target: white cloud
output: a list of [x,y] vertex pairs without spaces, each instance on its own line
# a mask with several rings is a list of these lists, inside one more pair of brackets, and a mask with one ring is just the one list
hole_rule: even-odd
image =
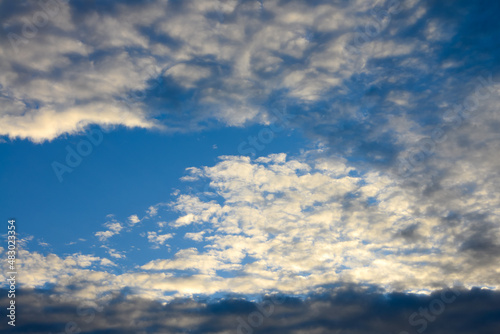
[[153,217],[157,215],[158,209],[156,206],[150,206],[148,209],[147,214],[151,217]]
[[[106,291],[118,291],[124,287],[143,297],[167,300],[164,291],[175,291],[174,296],[189,296],[193,294],[210,294],[223,291],[248,294],[272,290],[294,293],[307,292],[326,284],[344,282],[376,284],[390,290],[431,289],[459,282],[465,285],[499,286],[500,269],[496,266],[485,266],[470,256],[469,250],[461,250],[456,241],[474,237],[473,223],[443,226],[447,212],[436,210],[434,203],[423,203],[414,192],[398,185],[394,180],[378,172],[372,172],[356,177],[350,176],[353,169],[344,162],[319,156],[313,159],[315,152],[305,152],[301,157],[289,158],[284,155],[272,155],[253,160],[241,157],[223,157],[215,166],[202,168],[201,179],[209,181],[222,199],[220,203],[204,202],[196,197],[179,194],[170,208],[179,211],[181,217],[192,216],[176,226],[186,228],[195,224],[204,228],[201,232],[189,232],[184,235],[186,239],[208,243],[202,248],[188,247],[178,250],[172,258],[161,258],[147,262],[135,271],[118,275],[106,274],[106,267],[114,267],[111,261],[88,255],[75,254],[64,259],[53,255],[44,257],[37,253],[24,253],[23,272],[29,273],[24,280],[29,286],[38,286],[46,282],[58,282],[63,290],[70,284],[80,286],[79,297],[90,298]],[[173,233],[166,234],[150,231],[147,235],[149,241],[160,245],[173,238]],[[109,232],[121,230],[115,222],[107,222]],[[108,253],[117,259],[123,256],[109,247]],[[92,272],[87,269],[96,264],[101,264],[100,271]],[[498,228],[489,230],[490,234],[499,233]],[[456,185],[445,185],[450,191]],[[465,203],[474,208],[478,203]]]
[[116,264],[110,260],[105,258],[102,258],[100,262],[100,265],[103,266],[116,266]]
[[129,224],[133,226],[134,225],[140,222],[141,221],[138,217],[137,215],[132,215],[128,217],[129,223]]
[[[144,261],[136,270],[115,276],[105,272],[116,266],[111,261],[91,255],[75,254],[66,258],[25,252],[24,271],[29,273],[24,281],[31,286],[39,286],[47,282],[58,282],[64,291],[65,284],[82,285],[81,296],[90,296],[127,287],[136,294],[149,298],[170,299],[164,296],[165,291],[174,291],[174,296],[188,296],[194,294],[210,294],[222,291],[247,294],[273,290],[294,293],[307,292],[326,284],[344,282],[376,284],[390,290],[428,290],[458,282],[466,286],[500,286],[496,237],[500,234],[497,220],[500,197],[492,195],[497,184],[485,181],[472,168],[473,156],[457,164],[458,169],[440,180],[440,187],[423,196],[417,191],[380,172],[361,172],[340,159],[326,158],[320,150],[306,152],[296,157],[288,157],[284,154],[275,154],[255,159],[244,157],[224,156],[216,165],[199,168],[199,182],[209,182],[218,199],[210,201],[180,192],[172,203],[161,207],[178,213],[180,218],[171,223],[171,227],[192,230],[181,235],[189,244],[177,250],[173,256]],[[149,242],[159,247],[174,239],[174,233],[163,233],[159,230],[146,233]],[[112,217],[102,233],[119,234],[124,227]],[[492,153],[490,158],[478,164],[489,173],[498,169],[496,156]],[[485,108],[484,114],[478,114],[477,122],[491,122],[495,115]],[[125,257],[124,253],[103,245],[111,258],[121,259]],[[443,154],[452,154],[456,143],[452,139]],[[463,186],[475,182],[474,196]],[[456,135],[463,135],[470,130],[471,125],[463,127]],[[442,160],[436,160],[434,168],[443,168]],[[101,286],[104,280],[110,284],[96,290],[90,286]],[[422,178],[422,190],[431,186]],[[486,151],[497,149],[494,145],[483,147]],[[477,135],[488,138],[491,134],[483,133]],[[98,272],[88,274],[91,268]]]
[[107,251],[110,256],[117,259],[123,259],[127,257],[123,254],[124,253],[111,248],[108,248]]
[[153,243],[155,248],[159,248],[159,246],[164,245],[166,241],[167,240],[173,238],[174,234],[168,233],[170,234],[158,234],[157,232],[151,231],[147,233],[147,238],[150,243]]
[[[306,291],[315,285],[343,282],[378,284],[389,289],[405,290],[425,287],[429,289],[436,285],[445,285],[454,281],[470,284],[497,286],[500,282],[490,273],[491,267],[481,267],[471,261],[467,252],[457,251],[456,238],[450,238],[440,225],[447,212],[422,214],[432,203],[422,203],[411,190],[402,187],[388,176],[374,171],[355,178],[348,173],[355,170],[341,161],[322,157],[312,158],[315,152],[305,152],[303,158],[288,159],[282,154],[259,158],[253,161],[244,157],[221,157],[222,161],[212,167],[202,167],[200,178],[205,178],[223,199],[222,203],[203,201],[196,197],[180,194],[172,206],[181,216],[172,226],[179,227],[195,224],[210,227],[214,235],[204,236],[205,231],[186,233],[184,237],[191,240],[209,242],[203,252],[195,248],[188,248],[178,251],[173,259],[160,259],[148,262],[141,269],[155,271],[192,270],[201,274],[214,274],[220,271],[232,272],[234,277],[228,279],[232,290],[246,293],[266,288],[287,291]],[[455,232],[467,238],[467,229],[463,226]],[[456,270],[450,270],[448,263],[455,263]],[[307,283],[296,278],[308,276]],[[245,258],[249,263],[241,264]]]
[[235,263],[231,264],[221,262],[213,252],[209,252],[200,254],[196,248],[187,248],[189,249],[184,249],[177,252],[174,259],[170,260],[158,260],[152,261],[142,266],[141,268],[147,270],[193,270],[198,271],[202,274],[213,275],[217,269],[226,270],[239,269],[240,265]]
[[192,233],[186,233],[184,236],[184,238],[193,240],[194,241],[200,242],[204,240],[204,236],[203,235],[207,232],[205,231],[200,231],[202,232]]
[[[145,99],[122,102],[130,93],[147,91],[148,83],[158,77],[180,90],[190,88],[198,100],[182,102],[189,129],[197,129],[197,123],[212,117],[228,125],[242,126],[251,121],[267,122],[270,118],[263,106],[276,91],[284,92],[283,98],[305,109],[297,123],[328,143],[331,150],[344,150],[349,156],[360,143],[363,158],[380,157],[388,144],[389,162],[401,157],[396,146],[410,147],[433,129],[418,117],[438,119],[458,94],[464,96],[463,77],[455,78],[434,70],[450,68],[458,74],[457,63],[431,57],[447,53],[435,49],[435,42],[454,35],[453,23],[447,31],[434,19],[425,22],[420,38],[404,39],[397,31],[402,26],[410,27],[426,15],[426,8],[415,2],[404,3],[406,9],[416,8],[404,23],[394,16],[384,20],[381,31],[346,53],[346,46],[359,36],[356,27],[365,27],[373,3],[356,1],[338,8],[333,5],[311,6],[305,3],[271,1],[248,3],[227,2],[220,8],[216,2],[186,2],[168,9],[159,1],[150,1],[139,7],[122,5],[107,13],[78,14],[66,7],[54,25],[62,30],[44,30],[16,55],[8,44],[0,49],[0,135],[40,142],[83,130],[89,124],[150,128],[159,127]],[[414,168],[417,174],[405,179],[392,177],[389,170],[356,170],[344,160],[324,157],[326,152],[307,152],[293,159],[281,154],[258,158],[224,156],[215,166],[190,168],[183,181],[204,180],[218,196],[216,201],[175,191],[176,200],[168,206],[180,216],[167,224],[171,227],[212,232],[186,232],[184,238],[208,244],[199,248],[189,246],[177,251],[173,258],[160,258],[143,264],[137,272],[115,276],[88,268],[97,263],[110,267],[109,260],[79,254],[61,258],[52,254],[24,253],[25,284],[36,287],[48,282],[62,284],[90,280],[81,295],[90,296],[104,289],[101,282],[112,282],[110,290],[128,286],[145,295],[162,297],[165,291],[176,291],[177,295],[223,291],[254,293],[269,289],[298,292],[333,282],[372,283],[399,290],[431,288],[458,280],[468,285],[499,286],[499,185],[498,87],[493,84],[483,88],[492,92],[470,118],[448,132],[432,158]],[[111,216],[105,230],[95,234],[102,242],[122,232],[123,225]],[[432,78],[426,91],[414,90],[415,74]],[[148,240],[162,246],[172,234],[148,233]],[[72,18],[78,16],[87,37],[78,35]],[[145,27],[169,38],[161,39],[141,34]],[[15,16],[4,20],[10,28],[23,18]],[[157,216],[159,204],[148,208],[148,218]],[[378,117],[357,117],[363,107]],[[110,256],[119,259],[126,255],[107,247]],[[313,104],[323,100],[328,105],[325,113]],[[193,272],[187,277],[175,276],[178,269]],[[219,20],[206,15],[217,7]],[[135,225],[140,219],[134,214],[128,221]],[[19,241],[24,247],[31,237]],[[128,52],[129,46],[142,52]],[[444,116],[442,124],[451,125]],[[261,20],[264,10],[268,19]],[[382,64],[393,61],[389,68]],[[166,101],[173,106],[179,101]],[[166,228],[166,221],[157,224]]]
[[117,221],[113,218],[112,220],[105,223],[104,226],[109,229],[106,231],[99,231],[95,233],[95,236],[99,238],[100,241],[105,241],[111,237],[120,233],[123,228],[123,225],[119,222]]
[[38,243],[40,246],[44,247],[48,247],[51,246],[47,243],[40,240],[39,239]]
[[[104,267],[111,266],[112,262],[107,259],[79,253],[69,255],[65,257],[60,257],[54,254],[49,254],[45,256],[36,252],[31,252],[19,248],[17,260],[18,270],[23,270],[24,274],[19,276],[19,282],[21,286],[33,288],[42,286],[47,283],[58,284],[64,289],[73,282],[80,284],[86,280],[90,282],[112,276],[106,272]],[[74,290],[76,298],[90,298],[96,296],[95,292],[108,290],[108,288],[88,287],[91,289],[78,290]],[[96,269],[101,269],[101,271],[93,271],[92,266]]]
[[100,231],[95,233],[95,236],[98,237],[100,241],[105,241],[109,238],[116,234],[112,231]]
[[[291,101],[312,102],[328,98],[332,89],[340,87],[343,81],[363,71],[368,59],[407,55],[414,50],[427,51],[428,45],[421,38],[398,44],[385,35],[383,41],[377,40],[388,27],[385,20],[380,33],[358,48],[359,53],[347,54],[342,51],[356,35],[356,28],[374,20],[369,14],[376,4],[355,2],[339,6],[334,4],[282,3],[276,0],[257,2],[210,2],[203,6],[194,1],[186,1],[177,8],[159,0],[144,2],[140,6],[120,4],[111,11],[90,11],[77,14],[67,3],[51,24],[43,29],[16,53],[6,38],[3,42],[0,55],[0,83],[7,94],[0,94],[0,135],[42,142],[62,135],[79,133],[89,125],[137,127],[149,129],[163,128],[170,131],[183,131],[200,128],[207,119],[215,119],[230,126],[242,126],[249,122],[265,122],[270,118],[264,104],[275,91],[287,91],[284,97]],[[170,85],[180,90],[192,90],[197,93],[191,100],[173,101],[172,95],[163,103],[171,108],[179,104],[189,115],[178,128],[155,120],[159,112],[144,99],[152,90]],[[23,6],[23,14],[5,18],[5,25],[12,27],[39,10],[38,6]],[[431,22],[426,32],[434,37],[437,25]],[[411,67],[420,66],[422,62],[413,60]],[[146,35],[144,27],[156,33]],[[36,77],[25,74],[36,71]]]

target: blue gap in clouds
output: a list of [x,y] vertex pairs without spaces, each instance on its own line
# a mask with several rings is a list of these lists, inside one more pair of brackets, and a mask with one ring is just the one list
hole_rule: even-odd
[[[101,225],[107,221],[106,215],[114,214],[116,219],[127,226],[127,217],[136,213],[141,219],[149,206],[162,202],[169,202],[174,199],[171,195],[174,189],[185,189],[189,184],[178,180],[184,175],[187,167],[213,166],[221,155],[238,155],[238,143],[258,134],[263,126],[255,126],[247,128],[225,128],[197,133],[169,135],[138,129],[131,130],[120,127],[108,133],[104,133],[102,142],[69,173],[63,173],[63,182],[59,182],[51,165],[55,161],[65,164],[67,145],[74,150],[82,140],[88,140],[84,135],[68,136],[40,144],[35,144],[25,140],[16,140],[0,144],[0,154],[3,162],[0,166],[0,180],[4,188],[0,195],[0,217],[15,217],[18,221],[19,232],[34,235],[35,239],[29,244],[29,249],[44,252],[48,250],[57,254],[75,252],[105,254],[105,249],[100,248],[101,244],[93,234],[106,229]],[[145,239],[136,246],[142,252],[131,252],[126,262],[140,264],[158,257],[158,251],[150,249],[146,239],[139,236],[139,231],[158,231],[152,219],[128,234],[125,228],[120,234],[109,239],[109,246],[120,251],[127,250],[139,239]],[[263,150],[257,152],[256,157],[281,152],[297,154],[300,147],[304,147],[305,140],[297,133],[280,132]],[[172,254],[180,246],[185,247],[184,233],[164,229],[163,233],[178,233],[175,240],[167,240],[172,244]],[[39,239],[52,245],[50,249],[37,245]],[[79,238],[88,240],[70,245],[64,245]],[[176,219],[176,214],[168,214],[163,220]]]

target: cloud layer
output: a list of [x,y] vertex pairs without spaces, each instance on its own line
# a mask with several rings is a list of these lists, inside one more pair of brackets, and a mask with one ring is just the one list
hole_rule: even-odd
[[[228,296],[218,301],[177,300],[166,305],[153,301],[129,297],[125,294],[115,294],[107,300],[94,303],[77,303],[61,300],[57,294],[37,291],[24,291],[18,298],[18,320],[15,333],[41,333],[62,332],[66,329],[74,332],[89,333],[234,333],[242,334],[259,333],[344,333],[348,334],[387,333],[405,334],[412,333],[467,334],[496,334],[499,324],[500,297],[498,292],[477,289],[469,290],[442,290],[429,295],[382,294],[375,289],[368,287],[352,286],[341,289],[329,289],[321,294],[311,295],[304,299],[281,296],[262,296],[262,301],[255,303],[240,298]],[[0,302],[4,303],[6,292],[2,290]],[[2,321],[0,328],[5,329],[6,324]]]
[[[124,223],[112,216],[94,236],[110,258],[79,253],[61,255],[32,252],[22,242],[19,249],[20,287],[45,289],[20,295],[20,305],[29,305],[21,332],[58,330],[75,316],[67,313],[77,300],[110,302],[87,326],[89,332],[127,331],[224,333],[233,332],[259,307],[252,302],[230,299],[208,304],[199,298],[221,294],[261,295],[273,292],[305,297],[274,305],[273,315],[256,327],[261,332],[320,333],[392,333],[424,331],[420,308],[445,305],[447,312],[425,323],[431,333],[494,333],[498,326],[498,293],[470,287],[497,288],[500,284],[500,158],[500,112],[500,45],[500,3],[489,1],[422,1],[412,0],[360,1],[166,1],[160,0],[106,1],[0,1],[0,136],[39,143],[81,132],[93,123],[109,129],[118,126],[175,132],[197,131],[217,126],[271,125],[277,113],[285,114],[288,129],[297,129],[314,143],[295,157],[279,154],[260,156],[260,148],[221,158],[212,166],[192,166],[186,170],[186,188],[175,191],[173,199],[152,205],[144,216],[128,213]],[[134,268],[122,268],[115,263],[134,251],[116,248],[112,241],[125,236],[143,239],[149,248],[164,252],[154,258],[146,258]],[[447,302],[438,289],[464,286],[455,302]],[[427,297],[404,293],[424,291],[436,293]],[[347,290],[329,290],[333,286],[350,286]]]
[[[490,193],[490,184],[479,184],[475,186],[443,182],[439,189],[427,190],[408,186],[379,172],[361,172],[340,159],[325,158],[324,149],[320,148],[295,157],[278,154],[252,159],[241,156],[223,156],[216,165],[197,168],[187,168],[187,182],[197,189],[208,183],[208,191],[178,191],[173,201],[151,206],[143,218],[134,215],[134,221],[149,221],[144,227],[136,223],[124,232],[122,224],[114,218],[105,224],[108,230],[97,232],[96,236],[112,258],[119,259],[133,253],[133,249],[113,249],[108,243],[109,238],[121,238],[121,234],[136,231],[127,238],[146,239],[154,248],[166,250],[156,259],[147,258],[135,268],[123,268],[118,273],[108,259],[91,256],[96,263],[93,267],[77,265],[83,255],[75,254],[65,258],[53,254],[45,255],[24,251],[20,256],[20,270],[38,278],[29,280],[21,277],[19,281],[27,287],[41,287],[48,283],[57,283],[58,289],[86,299],[98,298],[104,294],[129,289],[130,294],[167,301],[177,297],[223,293],[255,294],[275,291],[292,294],[311,293],[327,284],[346,283],[375,285],[387,291],[429,291],[458,284],[466,286],[498,287],[500,283],[498,223],[496,212],[500,206],[496,196],[481,197],[483,192]],[[160,215],[173,213],[178,217],[166,221]],[[177,245],[177,250],[169,254],[171,242]],[[421,191],[429,193],[428,197],[421,197]],[[445,193],[445,198],[433,194]]]
[[[385,163],[392,161],[400,148],[412,142],[426,130],[428,124],[438,122],[447,105],[464,102],[458,97],[471,95],[467,84],[486,72],[496,78],[498,53],[488,42],[498,37],[498,23],[493,14],[499,5],[488,2],[457,2],[381,1],[376,4],[364,1],[337,2],[221,1],[142,1],[102,2],[84,6],[80,1],[53,1],[44,10],[33,0],[26,5],[1,3],[4,34],[0,37],[1,99],[1,134],[14,138],[26,138],[39,142],[81,130],[89,124],[168,129],[174,131],[205,128],[215,121],[231,126],[240,126],[250,122],[268,123],[271,119],[270,112],[276,102],[285,100],[299,116],[297,125],[316,137],[330,137],[335,149],[350,155],[359,154],[376,162]],[[489,24],[477,25],[477,17]],[[471,14],[462,19],[463,12]]]

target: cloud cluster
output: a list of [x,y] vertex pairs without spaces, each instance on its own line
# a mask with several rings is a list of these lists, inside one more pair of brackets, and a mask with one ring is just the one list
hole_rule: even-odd
[[[491,195],[486,199],[477,193],[494,194],[490,184],[471,185],[470,181],[454,177],[454,183],[443,182],[438,190],[424,190],[425,183],[411,187],[380,172],[361,173],[341,160],[324,158],[323,149],[307,152],[301,157],[287,159],[286,154],[275,154],[253,160],[247,157],[235,156],[221,157],[221,162],[211,167],[189,168],[187,182],[208,182],[213,195],[207,197],[206,193],[187,195],[181,193],[170,206],[181,215],[169,224],[173,228],[192,226],[195,232],[186,233],[185,238],[205,242],[202,253],[198,247],[179,251],[173,259],[160,259],[149,262],[141,269],[162,271],[191,269],[195,273],[205,273],[235,276],[233,291],[249,292],[253,289],[275,289],[291,292],[338,281],[375,284],[391,289],[431,289],[441,286],[450,286],[455,280],[468,285],[497,286],[499,269],[497,263],[500,231],[495,209],[500,205],[497,196]],[[429,192],[428,197],[422,196],[422,191]],[[467,205],[462,201],[466,195]]]
[[[362,171],[374,168],[400,180],[402,188],[424,207],[411,220],[428,213],[446,221],[471,220],[467,238],[461,230],[463,251],[495,258],[499,247],[495,237],[498,225],[498,153],[499,48],[492,48],[490,41],[500,38],[499,22],[495,17],[499,4],[490,2],[465,2],[381,1],[376,4],[364,1],[337,2],[267,1],[161,1],[105,2],[84,5],[81,1],[62,2],[53,0],[44,11],[36,1],[12,4],[0,3],[4,34],[0,34],[0,134],[39,142],[82,130],[89,125],[163,128],[169,131],[198,130],[219,122],[229,126],[243,126],[253,122],[267,123],[274,121],[271,111],[284,103],[291,115],[289,126],[327,145],[326,156],[345,158]],[[175,222],[178,227],[203,220],[219,208],[210,204],[199,204],[196,198],[184,197],[182,202],[191,203],[191,211]],[[422,236],[425,223],[408,222],[413,227],[400,234],[414,240]],[[26,22],[36,24],[40,10],[51,17],[45,24],[31,31]],[[109,228],[98,236],[103,240],[120,232]],[[447,230],[454,240],[456,232],[450,226]],[[224,228],[238,230],[234,222]],[[136,216],[128,221],[136,224]]]
[[[259,333],[344,333],[349,334],[384,333],[495,334],[500,326],[498,312],[500,305],[500,297],[498,292],[477,289],[467,290],[442,290],[430,295],[403,294],[397,293],[383,294],[373,288],[357,286],[349,286],[344,288],[331,288],[320,294],[310,295],[303,299],[284,296],[263,296],[260,302],[251,302],[242,298],[228,296],[217,301],[198,301],[190,299],[180,299],[166,305],[153,301],[129,296],[125,293],[115,293],[106,301],[95,303],[82,303],[61,300],[57,293],[26,290],[17,297],[19,319],[16,325],[16,333],[59,333],[69,329],[74,332],[93,333],[234,333],[242,334]],[[0,301],[5,304],[7,293],[2,290]],[[435,307],[444,297],[443,308]],[[6,322],[1,322],[0,329],[6,329]]]
[[[272,119],[269,111],[284,101],[292,114],[291,125],[325,146],[293,158],[281,153],[263,157],[225,156],[214,166],[190,168],[184,181],[210,184],[203,194],[178,193],[174,202],[150,206],[146,218],[153,219],[165,208],[178,214],[175,220],[157,222],[163,230],[147,231],[147,239],[157,248],[176,236],[189,243],[171,255],[145,262],[133,271],[112,275],[106,268],[114,265],[110,260],[89,255],[59,256],[25,252],[20,257],[25,274],[20,283],[33,288],[55,283],[59,289],[88,299],[129,288],[129,293],[164,300],[197,294],[211,294],[223,291],[248,294],[269,291],[306,293],[332,283],[341,282],[374,284],[389,290],[431,290],[459,282],[467,286],[499,286],[500,231],[499,88],[499,49],[491,46],[500,37],[499,4],[485,1],[465,2],[381,1],[375,4],[365,1],[334,2],[314,1],[101,1],[90,6],[81,1],[53,1],[51,15],[35,1],[11,3],[0,1],[0,16],[4,33],[0,35],[0,135],[41,142],[81,131],[89,125],[161,128],[171,131],[198,130],[219,122],[229,126],[243,126],[255,121],[267,125]],[[95,236],[103,242],[120,234],[126,226],[113,218]],[[127,230],[141,226],[138,215],[129,216]],[[111,257],[121,258],[125,255],[106,246]],[[43,25],[39,19],[41,11],[50,17]]]
[[[450,183],[443,176],[440,189],[425,189],[425,183],[412,187],[375,170],[364,173],[349,165],[345,160],[325,158],[324,149],[320,148],[295,157],[278,154],[252,159],[241,156],[223,156],[216,165],[189,169],[186,182],[209,183],[209,193],[189,194],[177,191],[175,201],[151,206],[148,210],[148,219],[160,218],[164,211],[177,213],[177,217],[156,225],[148,223],[147,240],[159,248],[168,241],[178,246],[174,253],[161,252],[156,259],[147,258],[136,268],[114,273],[103,264],[93,268],[95,275],[65,267],[60,270],[49,270],[54,258],[64,261],[55,255],[25,254],[27,267],[21,262],[21,271],[35,273],[43,279],[20,282],[30,287],[41,287],[46,282],[57,282],[61,291],[70,291],[77,280],[83,291],[95,293],[94,297],[127,288],[130,294],[167,301],[173,298],[223,292],[251,294],[273,291],[295,294],[316,291],[325,285],[339,283],[372,284],[388,291],[430,291],[459,283],[465,286],[499,287],[500,268],[498,264],[500,231],[495,213],[499,206],[498,196],[480,194],[493,194],[488,183],[475,185]],[[97,236],[104,238],[107,232],[115,233],[120,222],[107,222],[108,229]],[[104,245],[111,257],[122,258],[123,254]],[[429,198],[422,197],[421,192],[428,192]]]
[[153,248],[158,248],[163,245],[164,245],[167,240],[172,238],[174,234],[169,233],[165,234],[158,234],[157,232],[151,231],[147,233],[147,238],[149,242],[154,244]]
[[[109,259],[85,254],[77,253],[64,256],[60,256],[53,254],[44,255],[37,252],[31,252],[23,248],[18,248],[16,255],[16,262],[18,271],[23,274],[18,276],[18,288],[22,289],[27,288],[57,286],[56,291],[73,291],[65,297],[72,299],[91,299],[111,290],[108,286],[99,286],[94,283],[98,282],[102,283],[109,282],[111,275],[106,271],[117,265]],[[3,272],[0,277],[4,283],[7,279],[7,265],[2,265]],[[6,284],[2,283],[2,287]]]
[[[298,114],[297,125],[316,137],[330,137],[336,149],[381,163],[390,162],[404,143],[403,135],[409,140],[425,131],[426,124],[440,117],[444,105],[456,103],[457,96],[467,95],[463,84],[479,76],[481,70],[487,70],[495,76],[498,70],[498,50],[491,50],[486,43],[498,36],[498,23],[492,14],[499,5],[462,2],[453,5],[404,0],[335,2],[209,0],[202,3],[195,1],[130,1],[84,4],[80,1],[52,1],[50,10],[33,1],[26,5],[1,3],[4,34],[0,35],[1,134],[14,138],[27,138],[38,142],[79,131],[90,124],[151,128],[163,127],[172,131],[210,126],[211,120],[238,127],[249,122],[267,123],[271,119],[269,111],[277,100],[286,100]],[[50,17],[43,26],[36,18],[42,14]],[[492,24],[477,27],[477,16]],[[471,12],[463,21],[461,12]]]
[[[104,226],[108,229],[104,231],[99,231],[95,233],[95,235],[99,240],[103,242],[115,235],[118,235],[124,228],[124,226],[111,215],[107,217],[112,219],[104,224]],[[135,224],[135,220],[132,218],[138,218],[135,216],[131,216],[129,219],[132,224]]]

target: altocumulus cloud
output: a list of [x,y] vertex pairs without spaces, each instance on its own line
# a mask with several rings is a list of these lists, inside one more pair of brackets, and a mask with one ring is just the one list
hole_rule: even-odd
[[87,5],[80,1],[49,1],[55,13],[43,26],[37,27],[37,13],[44,12],[38,2],[0,3],[4,33],[0,35],[0,100],[0,133],[11,138],[26,138],[38,142],[81,131],[88,125],[139,127],[172,131],[199,130],[217,122],[232,126],[242,126],[257,122],[266,124],[274,120],[271,110],[284,101],[293,115],[291,126],[328,145],[331,154],[338,154],[358,163],[383,169],[397,177],[404,175],[408,186],[427,183],[425,197],[444,183],[467,178],[456,174],[465,169],[473,176],[485,172],[485,179],[497,180],[498,160],[495,153],[498,149],[499,49],[493,41],[499,40],[498,4],[490,1],[427,2],[390,0],[373,3],[361,1],[342,2],[214,1],[127,1],[122,2],[104,1]]
[[[128,272],[111,273],[115,264],[108,259],[85,254],[45,255],[20,249],[19,262],[23,291],[19,296],[20,332],[43,333],[78,327],[84,332],[226,333],[238,330],[287,333],[496,333],[498,326],[499,293],[471,287],[499,287],[500,144],[499,77],[500,3],[489,1],[378,1],[135,1],[18,1],[0,1],[0,135],[40,142],[84,131],[89,125],[136,127],[170,132],[200,130],[216,125],[243,126],[273,122],[271,110],[285,100],[293,126],[318,143],[318,148],[294,157],[278,154],[260,157],[224,156],[214,165],[189,167],[184,181],[205,185],[203,194],[178,191],[174,200],[150,206],[148,220],[166,211],[179,215],[173,220],[157,222],[161,229],[147,231],[148,240],[162,249],[176,234],[190,243],[172,255],[146,261]],[[261,321],[248,315],[269,310],[269,303],[257,304],[232,296],[219,301],[203,302],[200,298],[218,293],[260,295],[268,302],[270,292],[297,295],[273,304],[273,313]],[[95,236],[105,243],[143,225],[135,214],[126,225],[112,219]],[[95,306],[94,312],[75,313],[81,301]],[[111,257],[120,258],[123,254],[107,246]],[[454,287],[456,283],[464,288],[445,292],[435,290]],[[423,290],[431,295],[411,294]]]
[[[485,70],[495,78],[498,71],[498,48],[493,48],[486,42],[498,39],[498,23],[494,16],[499,4],[484,1],[428,2],[391,0],[374,3],[359,1],[344,2],[258,1],[118,1],[105,1],[89,4],[79,1],[54,1],[42,6],[33,1],[0,4],[4,33],[0,36],[1,134],[14,138],[27,138],[37,142],[49,140],[63,134],[81,131],[88,125],[162,128],[173,132],[204,128],[217,121],[230,126],[240,126],[253,122],[267,123],[272,119],[268,109],[278,100],[286,99],[298,115],[297,124],[315,137],[342,142],[336,148],[353,155],[361,155],[375,163],[388,164],[396,158],[401,148],[409,145],[425,132],[429,124],[439,122],[445,106],[457,103],[456,96],[467,96],[470,92],[464,83],[474,80]],[[49,17],[45,23],[38,19],[42,14]],[[477,25],[477,17],[488,24]],[[470,13],[462,20],[462,13]]]
[[[471,197],[466,204],[454,205],[454,197],[439,210],[436,203],[420,200],[420,193],[379,172],[360,172],[340,159],[325,158],[321,148],[295,157],[278,154],[252,159],[240,156],[224,156],[213,166],[187,169],[187,182],[209,183],[211,191],[200,194],[178,193],[173,201],[154,205],[155,216],[148,215],[150,220],[166,211],[177,214],[177,218],[159,222],[157,230],[149,224],[148,239],[159,247],[176,235],[190,241],[171,255],[144,262],[129,272],[112,274],[104,263],[98,262],[92,267],[78,267],[71,261],[53,254],[47,255],[23,251],[19,269],[34,274],[39,280],[19,278],[27,287],[38,288],[57,282],[59,290],[90,299],[127,288],[131,295],[169,301],[173,299],[218,293],[255,294],[272,291],[293,294],[305,294],[318,291],[322,286],[339,282],[376,285],[387,291],[430,291],[459,283],[467,288],[477,286],[494,288],[499,286],[498,249],[498,225],[491,215],[481,214],[472,209],[487,204],[480,196]],[[106,242],[107,232],[115,238],[120,237],[121,224],[108,221],[109,231],[95,234]],[[497,198],[491,197],[488,206],[498,206]],[[455,185],[442,189],[453,194]],[[58,263],[59,270],[51,270],[51,264]],[[134,233],[135,238],[143,239],[138,233]]]

